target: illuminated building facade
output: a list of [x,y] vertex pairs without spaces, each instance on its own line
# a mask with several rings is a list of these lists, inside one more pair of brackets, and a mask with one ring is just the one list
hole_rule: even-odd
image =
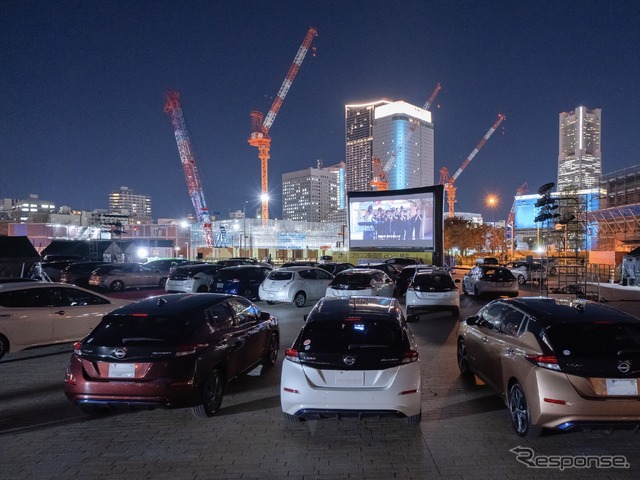
[[124,186],[119,189],[121,190],[109,194],[109,212],[129,215],[131,219],[131,223],[138,223],[143,224],[152,222],[151,196],[135,194],[133,190]]
[[434,184],[434,129],[430,112],[402,101],[399,101],[376,107],[374,114],[373,139],[373,156],[379,158],[386,175],[389,190],[424,187]]
[[578,107],[574,112],[564,112],[559,115],[559,150],[557,191],[578,190],[599,188],[602,168],[601,147],[601,109],[590,110],[585,107]]
[[326,222],[332,212],[336,211],[344,202],[340,193],[340,180],[344,178],[344,164],[332,167],[322,168],[319,163],[318,168],[308,168],[303,170],[282,174],[282,194],[283,202],[282,211],[284,220],[315,222]]

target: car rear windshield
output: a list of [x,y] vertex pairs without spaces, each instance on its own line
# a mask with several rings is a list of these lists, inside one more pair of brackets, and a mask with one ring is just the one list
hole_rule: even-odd
[[200,326],[204,322],[204,318],[194,318],[159,316],[119,315],[110,315],[105,317],[88,338],[86,342],[101,345],[123,345],[139,343],[146,343],[153,341],[169,343],[183,337],[187,333]]
[[267,278],[270,280],[278,281],[282,281],[291,280],[293,277],[293,272],[287,271],[280,271],[276,270],[271,272],[270,272]]
[[453,289],[457,289],[451,277],[447,275],[418,275],[413,279],[414,288],[417,290],[424,290],[445,291]]
[[244,276],[242,271],[234,269],[230,270],[223,270],[218,271],[216,275],[215,279],[221,281],[229,281],[241,278]]
[[483,271],[483,279],[490,281],[499,282],[506,282],[515,280],[515,278],[509,270],[505,269],[492,269],[490,268]]
[[307,324],[300,339],[301,343],[300,350],[306,353],[342,353],[353,352],[363,349],[381,348],[402,349],[404,345],[402,331],[399,326],[388,321],[388,319],[383,320],[369,319],[356,319],[340,321],[324,321]]
[[640,322],[616,322],[603,320],[593,322],[552,326],[547,329],[547,336],[556,354],[563,357],[585,357],[600,358],[623,357],[629,355],[640,356]]
[[340,285],[344,284],[351,285],[369,285],[371,280],[371,274],[352,274],[344,275],[338,274],[331,283],[333,285],[339,284]]

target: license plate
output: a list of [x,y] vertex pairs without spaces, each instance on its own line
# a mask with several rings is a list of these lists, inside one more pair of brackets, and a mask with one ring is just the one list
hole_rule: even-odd
[[636,379],[606,379],[607,395],[634,396],[638,395],[637,383]]
[[108,376],[111,378],[135,378],[135,364],[121,363],[110,363]]
[[335,382],[336,386],[344,386],[342,387],[351,386],[360,386],[364,385],[364,372],[360,371],[336,371],[336,378]]

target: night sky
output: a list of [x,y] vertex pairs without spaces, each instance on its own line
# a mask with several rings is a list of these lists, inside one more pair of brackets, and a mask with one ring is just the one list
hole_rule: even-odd
[[307,55],[271,129],[270,187],[274,197],[270,205],[270,218],[281,217],[281,177],[283,173],[315,166],[320,158],[327,167],[345,159],[344,105],[386,98],[422,106],[439,81],[443,87],[432,107],[435,130],[435,180],[444,165],[454,172],[502,112],[507,118],[457,180],[457,210],[484,213],[489,221],[493,215],[484,201],[491,192],[500,197],[496,218],[506,218],[517,188],[526,182],[531,193],[557,177],[558,114],[582,105],[602,109],[602,172],[607,173],[640,163],[640,1],[433,1],[421,0],[133,1],[1,0],[0,5],[0,159],[0,198],[24,198],[35,192],[42,199],[84,210],[107,208],[108,194],[124,186],[152,197],[154,217],[181,218],[193,212],[169,116],[164,111],[165,89],[179,89],[209,209],[226,217],[229,211],[259,209],[260,165],[256,149],[248,144],[251,110],[267,113],[310,25],[317,28],[316,56]]

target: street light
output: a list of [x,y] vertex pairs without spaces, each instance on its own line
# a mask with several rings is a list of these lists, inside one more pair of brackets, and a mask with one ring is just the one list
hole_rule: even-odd
[[498,204],[498,197],[492,194],[487,197],[486,202],[487,206],[492,210],[492,225],[491,244],[492,252],[495,253],[496,251],[496,238],[495,232],[496,234],[495,217],[495,211]]
[[243,246],[244,244],[243,251],[243,255],[244,257],[248,257],[247,250],[247,246],[246,225],[246,208],[248,201],[244,201],[243,212]]

